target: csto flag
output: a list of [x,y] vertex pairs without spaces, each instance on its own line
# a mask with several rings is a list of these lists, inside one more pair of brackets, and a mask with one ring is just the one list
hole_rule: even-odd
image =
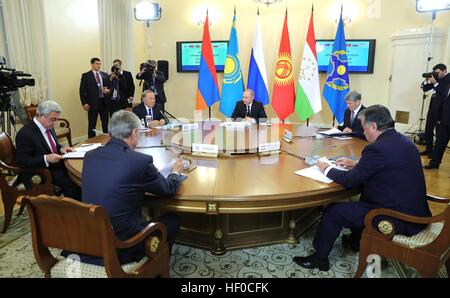
[[284,121],[288,116],[294,112],[294,105],[295,95],[292,63],[292,59],[287,21],[287,10],[286,12],[283,29],[275,72],[275,80],[273,89],[272,104],[274,110],[280,119],[280,120]]
[[323,94],[339,124],[344,121],[344,115],[346,108],[345,97],[349,90],[349,84],[348,65],[346,45],[344,29],[342,18],[342,7],[341,9],[341,13],[330,61],[327,72],[327,79],[325,83]]
[[266,67],[265,66],[265,61],[263,49],[262,44],[262,37],[260,29],[259,20],[259,10],[256,21],[256,28],[254,36],[249,68],[248,83],[247,88],[254,90],[254,98],[258,101],[265,105],[269,104],[269,98]]
[[236,26],[236,14],[235,12],[233,20],[228,47],[227,56],[225,64],[223,84],[222,91],[222,97],[220,107],[221,112],[228,117],[231,117],[235,107],[236,103],[242,99],[244,87],[243,78],[241,70],[241,66],[240,61],[238,55],[238,42]]
[[212,105],[216,102],[220,100],[220,96],[218,86],[216,71],[212,49],[211,40],[209,30],[209,20],[207,14],[205,22],[202,44],[202,48],[198,80],[198,87],[196,101],[197,101],[196,108],[198,110],[203,110]]
[[320,87],[318,66],[316,48],[316,42],[314,30],[313,15],[313,11],[312,11],[305,45],[301,65],[300,73],[296,95],[295,104],[295,110],[300,119],[301,120],[305,120],[322,110]]

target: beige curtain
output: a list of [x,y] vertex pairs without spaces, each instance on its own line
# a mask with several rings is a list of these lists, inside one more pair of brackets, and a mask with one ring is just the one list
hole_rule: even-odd
[[123,63],[123,68],[132,71],[134,66],[133,55],[133,12],[130,0],[98,0],[98,7],[100,34],[101,53],[105,71],[109,71],[113,60],[117,58],[121,59]]
[[45,16],[42,0],[3,0],[3,8],[7,45],[9,56],[8,65],[18,70],[32,74],[35,79],[36,87],[28,87],[20,88],[21,103],[24,105],[37,104],[47,99],[48,87],[48,71],[47,44],[45,24]]

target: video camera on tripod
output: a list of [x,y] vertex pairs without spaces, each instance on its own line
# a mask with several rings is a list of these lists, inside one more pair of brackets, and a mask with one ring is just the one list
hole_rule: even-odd
[[[14,102],[11,100],[13,96],[18,90],[20,88],[27,86],[35,86],[35,79],[30,77],[33,75],[18,70],[6,67],[6,61],[5,57],[0,57],[0,122],[3,131],[5,131],[6,125],[5,120],[10,119],[10,123],[15,124],[14,118],[11,113],[12,110],[15,114],[20,120],[24,125],[27,121],[26,118],[26,114],[24,113],[19,99]],[[7,118],[2,117],[4,112],[8,114]],[[10,125],[8,123],[9,127],[8,132],[11,132]]]

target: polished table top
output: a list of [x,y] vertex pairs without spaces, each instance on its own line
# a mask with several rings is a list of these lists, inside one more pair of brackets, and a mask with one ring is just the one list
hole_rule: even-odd
[[[281,153],[262,156],[245,149],[254,149],[255,136],[267,142],[281,139],[285,129],[296,130],[292,125],[276,124],[269,127],[254,126],[243,131],[227,129],[209,123],[201,125],[200,132],[191,132],[201,136],[200,140],[206,143],[219,144],[221,155],[216,159],[207,159],[191,156],[189,147],[182,140],[187,139],[186,131],[180,131],[153,129],[149,132],[141,133],[141,139],[137,151],[153,156],[156,167],[161,169],[173,159],[180,155],[191,160],[197,167],[188,174],[188,178],[182,184],[175,198],[155,198],[150,201],[156,206],[164,206],[177,211],[204,213],[246,213],[288,210],[322,205],[354,194],[356,190],[346,190],[335,182],[327,184],[297,175],[293,172],[308,167],[302,157],[318,155],[330,158],[338,156],[350,156],[359,157],[367,142],[357,138],[346,140],[338,140],[333,138],[293,137],[293,143],[281,142]],[[67,159],[65,163],[71,178],[80,185],[83,160]],[[88,140],[84,143],[105,143],[110,139],[105,134]],[[244,146],[227,144],[227,139],[234,139],[233,144],[247,144]],[[232,154],[241,153],[243,149],[247,154]]]

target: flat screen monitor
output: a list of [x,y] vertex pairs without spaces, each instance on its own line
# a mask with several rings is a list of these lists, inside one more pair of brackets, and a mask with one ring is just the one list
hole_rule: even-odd
[[[347,56],[348,60],[349,72],[354,73],[373,73],[376,41],[375,39],[352,39],[350,40],[346,40]],[[319,69],[320,72],[327,72],[334,43],[334,40],[325,40],[316,40],[316,47]]]
[[[181,41],[176,43],[177,49],[177,72],[198,72],[200,63],[201,56],[202,42],[200,41]],[[216,72],[223,72],[227,55],[228,41],[212,41],[212,46],[214,61],[216,68]]]

